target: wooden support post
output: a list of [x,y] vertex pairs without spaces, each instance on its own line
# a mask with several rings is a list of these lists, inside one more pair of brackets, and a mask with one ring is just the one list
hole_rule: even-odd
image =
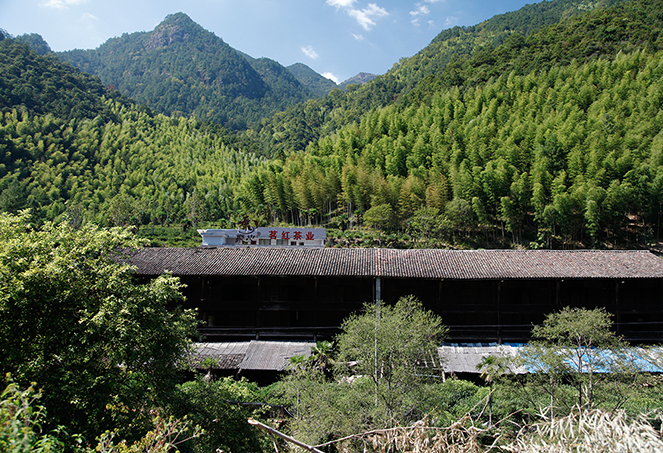
[[[616,323],[615,321],[616,329],[616,334],[620,334],[621,329],[620,328],[621,320],[620,299],[620,282],[619,280],[615,282],[615,305]],[[621,283],[624,283],[623,280]]]
[[497,341],[498,344],[502,344],[502,327],[501,322],[502,324],[501,307],[501,291],[502,281],[498,281],[497,284]]
[[378,302],[382,300],[381,292],[382,292],[381,278],[380,277],[376,277],[375,282],[375,302]]

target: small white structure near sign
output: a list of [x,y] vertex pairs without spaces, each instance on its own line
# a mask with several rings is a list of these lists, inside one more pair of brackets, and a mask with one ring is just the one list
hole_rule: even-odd
[[264,246],[311,247],[323,247],[326,239],[326,229],[322,228],[287,228],[265,227],[258,227],[245,230],[231,229],[211,229],[197,230],[202,238],[202,246],[243,246],[247,245]]

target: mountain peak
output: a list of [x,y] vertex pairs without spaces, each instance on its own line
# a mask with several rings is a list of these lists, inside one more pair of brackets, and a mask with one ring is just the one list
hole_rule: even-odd
[[362,72],[351,78],[346,80],[339,85],[344,88],[350,85],[355,84],[362,85],[372,80],[377,76],[373,74]]
[[202,30],[202,27],[193,21],[189,16],[182,12],[178,12],[167,16],[151,33],[150,37],[146,45],[146,50],[151,50],[184,41],[194,32]]
[[198,25],[186,14],[182,12],[178,12],[171,14],[167,15],[164,19],[156,28],[159,28],[160,26],[172,24],[177,25]]

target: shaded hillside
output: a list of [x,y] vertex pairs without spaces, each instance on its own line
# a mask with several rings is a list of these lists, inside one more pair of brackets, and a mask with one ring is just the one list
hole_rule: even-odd
[[115,98],[125,103],[130,102],[115,91],[108,91],[98,79],[76,69],[52,55],[41,56],[33,51],[23,38],[0,40],[0,111],[4,113],[16,109],[31,114],[51,114],[64,120],[90,118],[98,116],[111,117],[112,113],[102,101],[102,97]]
[[59,53],[59,56],[85,71],[100,77],[104,84],[115,86],[120,92],[162,113],[173,115],[193,115],[204,121],[210,121],[237,129],[242,129],[264,117],[311,97],[310,93],[276,62],[257,60],[258,71],[244,58],[221,39],[195,23],[182,12],[169,16],[151,32],[138,32],[111,39],[95,50],[76,50]]
[[[458,56],[440,71],[429,74],[423,83],[417,84],[412,97],[416,98],[431,87],[472,87],[512,71],[518,74],[527,74],[574,62],[581,63],[598,58],[611,58],[620,53],[643,49],[654,51],[660,49],[663,44],[661,33],[663,22],[661,14],[661,1],[626,1],[607,9],[601,9],[549,26],[526,37],[519,33],[510,33],[499,46],[484,45],[476,47],[472,52]],[[434,66],[436,57],[427,50],[412,58],[414,64],[421,66]],[[452,47],[462,40],[461,36],[438,44],[444,47]]]
[[35,33],[21,35],[16,37],[16,39],[23,42],[27,44],[37,53],[41,55],[44,55],[52,53],[52,51],[50,47],[46,41],[40,35]]

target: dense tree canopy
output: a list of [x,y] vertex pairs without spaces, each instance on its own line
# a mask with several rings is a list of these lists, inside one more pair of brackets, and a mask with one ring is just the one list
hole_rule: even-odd
[[[524,76],[511,72],[466,92],[455,88],[436,92],[428,102],[400,108],[396,104],[365,115],[360,123],[343,127],[333,136],[325,137],[309,146],[305,155],[292,155],[281,163],[261,167],[246,180],[243,201],[251,206],[270,206],[272,217],[292,221],[292,212],[313,210],[328,221],[341,212],[350,215],[356,210],[374,216],[378,207],[393,214],[390,222],[380,218],[381,225],[409,222],[425,207],[439,213],[438,229],[458,230],[465,215],[470,229],[487,235],[510,233],[513,242],[545,246],[582,242],[634,240],[644,237],[659,237],[662,169],[660,158],[661,112],[661,64],[663,53],[638,52],[618,55],[614,60],[601,59],[580,65],[576,63]],[[463,203],[469,208],[461,216],[457,208]]]
[[[661,162],[661,0],[636,0],[579,14],[569,2],[533,6],[472,28],[446,31],[418,55],[399,63],[387,75],[345,92],[335,89],[323,98],[303,103],[238,136],[198,120],[155,115],[124,100],[114,91],[105,91],[95,78],[88,86],[79,72],[48,57],[37,55],[15,39],[5,39],[0,46],[10,58],[0,63],[0,78],[19,94],[8,96],[0,126],[0,210],[13,212],[30,206],[36,218],[52,220],[71,215],[108,225],[198,225],[207,221],[223,227],[248,214],[261,222],[312,223],[336,227],[360,225],[387,233],[408,232],[422,245],[464,244],[469,246],[598,247],[659,240],[663,210]],[[193,27],[202,40],[217,41],[182,15],[174,15],[149,35],[135,37],[149,52],[183,44],[182,27]],[[11,75],[23,71],[34,75],[34,84],[49,84],[55,72],[81,84],[65,85],[49,104]],[[268,60],[239,56],[243,68],[259,73],[262,81],[280,80],[284,70]],[[570,19],[538,30],[527,21],[535,16],[547,25],[554,17]],[[81,92],[90,95],[90,107],[71,116],[80,103]],[[251,151],[260,148],[274,159],[268,160]],[[107,46],[129,46],[129,37]]]
[[25,213],[15,216],[2,213],[0,220],[0,374],[10,373],[13,379],[24,386],[36,381],[44,391],[43,402],[48,411],[48,426],[65,425],[70,432],[84,434],[90,442],[106,430],[121,427],[124,435],[129,435],[144,422],[151,422],[150,409],[165,403],[177,384],[177,367],[187,351],[190,337],[194,332],[194,314],[166,310],[166,304],[173,305],[180,297],[178,279],[165,274],[148,283],[137,284],[131,266],[118,262],[120,249],[137,245],[128,232],[120,228],[104,230],[87,223],[77,230],[66,224],[45,224],[41,229],[31,226]]

